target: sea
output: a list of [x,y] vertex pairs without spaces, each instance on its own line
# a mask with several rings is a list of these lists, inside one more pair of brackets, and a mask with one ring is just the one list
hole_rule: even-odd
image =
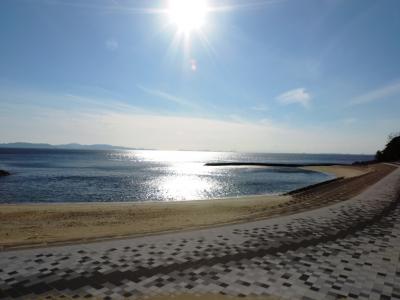
[[30,149],[0,149],[0,169],[10,171],[10,176],[0,177],[0,203],[20,203],[93,202],[111,202],[180,201],[208,199],[254,195],[275,195],[334,178],[333,174],[328,174],[287,167],[206,166],[209,162],[249,162],[302,164],[331,163],[350,164],[356,161],[369,160],[373,157],[369,155],[307,154],[285,154],[185,151],[129,150],[114,150],[108,151],[90,150]]

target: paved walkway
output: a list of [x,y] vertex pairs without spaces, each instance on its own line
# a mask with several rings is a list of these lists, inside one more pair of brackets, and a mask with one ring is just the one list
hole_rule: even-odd
[[355,198],[326,207],[289,216],[248,223],[194,231],[130,239],[69,246],[4,252],[0,253],[0,298],[33,298],[51,296],[114,298],[129,297],[135,299],[143,296],[170,293],[218,293],[239,296],[253,296],[274,295],[289,299],[339,299],[344,297],[358,299],[400,299],[400,208],[398,204],[400,188],[400,167],[392,173]]

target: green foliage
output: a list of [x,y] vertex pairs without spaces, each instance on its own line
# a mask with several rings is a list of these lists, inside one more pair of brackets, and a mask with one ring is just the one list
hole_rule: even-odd
[[389,136],[389,141],[386,145],[385,149],[381,151],[377,151],[376,156],[375,155],[376,160],[382,162],[382,161],[386,161],[387,162],[400,160],[400,133],[396,133],[398,134],[393,134]]

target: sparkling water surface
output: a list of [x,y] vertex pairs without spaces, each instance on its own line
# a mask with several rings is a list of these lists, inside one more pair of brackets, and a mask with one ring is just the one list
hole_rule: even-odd
[[0,149],[0,168],[9,171],[13,175],[0,178],[0,203],[43,202],[88,202],[95,201],[108,202],[131,201],[174,201],[204,199],[267,194],[278,194],[333,178],[333,174],[327,174],[286,167],[235,167],[229,166],[219,167],[203,166],[208,162],[252,162],[275,163],[341,163],[350,164],[355,161],[372,159],[367,155],[326,155],[304,154],[267,154],[187,151],[126,150],[102,151],[86,150],[34,149]]

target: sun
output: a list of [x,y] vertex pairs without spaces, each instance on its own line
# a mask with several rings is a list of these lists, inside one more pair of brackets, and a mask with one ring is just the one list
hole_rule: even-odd
[[209,9],[209,7],[206,0],[169,0],[167,9],[170,22],[176,25],[179,32],[188,34],[195,30],[199,30],[205,25],[207,13]]

